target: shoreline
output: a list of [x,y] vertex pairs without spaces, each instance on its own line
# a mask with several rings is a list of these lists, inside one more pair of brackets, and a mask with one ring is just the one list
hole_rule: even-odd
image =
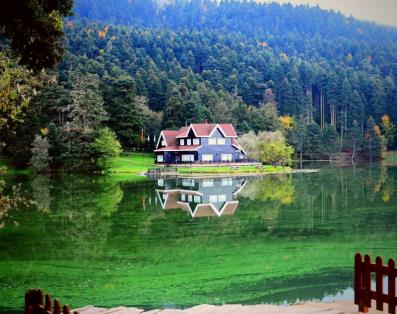
[[[351,301],[334,301],[332,302],[311,302],[297,303],[290,305],[274,305],[270,304],[248,305],[235,304],[219,305],[213,305],[203,304],[184,309],[158,309],[146,311],[142,309],[131,307],[117,307],[109,309],[99,307],[95,307],[90,305],[85,307],[73,310],[72,312],[79,311],[79,314],[94,314],[98,313],[103,314],[280,314],[309,314],[313,313],[334,314],[354,314],[358,313],[358,307]],[[382,313],[373,307],[371,308],[368,313]]]
[[[169,177],[173,178],[177,177],[178,178],[211,178],[234,177],[259,177],[267,175],[271,175],[276,174],[276,175],[285,174],[308,173],[317,173],[321,171],[320,169],[290,169],[288,170],[280,171],[258,172],[201,172],[203,173],[198,172],[194,172],[190,173],[186,172],[180,173],[182,172],[174,172],[162,173],[157,177],[165,178]],[[149,175],[145,175],[149,178],[152,177]]]

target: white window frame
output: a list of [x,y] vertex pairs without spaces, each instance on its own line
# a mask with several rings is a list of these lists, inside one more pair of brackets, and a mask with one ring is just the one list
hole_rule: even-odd
[[166,146],[166,144],[164,140],[161,140],[161,146]]
[[221,161],[232,161],[233,159],[233,155],[231,154],[221,154]]
[[232,178],[222,178],[221,185],[224,186],[232,186],[233,182]]
[[209,202],[212,203],[216,203],[218,202],[218,198],[217,195],[209,195]]
[[202,186],[205,187],[212,187],[214,186],[214,182],[213,179],[204,179],[202,182]]
[[191,146],[191,139],[188,138],[186,141],[186,145],[189,146]]
[[200,142],[199,138],[194,138],[193,141],[193,145],[199,145],[200,143]]
[[180,139],[180,145],[183,146],[185,145],[185,139]]
[[222,195],[218,195],[218,201],[219,203],[224,202],[226,202],[227,198],[226,194],[220,194]]
[[217,145],[225,145],[226,143],[226,142],[225,138],[217,138]]
[[185,201],[186,199],[186,195],[185,194],[181,194],[181,201]]
[[201,156],[201,160],[205,162],[212,162],[213,160],[213,154],[202,154]]
[[194,162],[194,155],[192,154],[182,154],[181,157],[182,162]]
[[164,187],[164,179],[158,179],[157,184],[158,186],[163,187]]
[[194,179],[184,178],[186,179],[182,179],[182,186],[187,187],[193,187],[195,186],[195,182]]
[[157,155],[157,160],[156,158],[157,162],[163,163],[164,161],[164,156],[162,155]]
[[192,202],[193,200],[193,196],[190,194],[188,194],[188,202]]
[[210,138],[212,137],[208,138],[208,145],[216,145],[217,141],[217,139],[215,138]]
[[200,203],[201,201],[201,197],[197,195],[195,195],[194,198],[194,203]]

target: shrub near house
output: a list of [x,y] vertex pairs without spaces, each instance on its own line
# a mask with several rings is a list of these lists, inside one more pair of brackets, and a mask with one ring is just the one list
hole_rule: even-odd
[[237,141],[237,134],[232,124],[212,124],[204,123],[202,124],[191,124],[178,130],[163,130],[160,134],[155,150],[156,160],[157,164],[191,163],[202,162],[237,162],[246,160],[246,154]]

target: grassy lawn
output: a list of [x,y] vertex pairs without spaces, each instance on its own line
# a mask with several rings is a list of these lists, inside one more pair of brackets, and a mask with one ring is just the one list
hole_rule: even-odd
[[226,173],[260,173],[277,172],[281,171],[290,170],[290,168],[288,167],[266,165],[259,169],[255,166],[248,166],[239,166],[238,169],[234,169],[230,166],[226,166],[204,167],[182,167],[178,168],[178,173],[211,173],[215,174]]
[[149,168],[154,167],[154,159],[152,153],[123,153],[120,157],[116,158],[111,162],[111,166],[109,170],[110,173],[125,174],[138,174],[142,172],[146,172]]
[[396,159],[397,161],[397,151],[388,151],[383,153],[383,157],[386,159]]

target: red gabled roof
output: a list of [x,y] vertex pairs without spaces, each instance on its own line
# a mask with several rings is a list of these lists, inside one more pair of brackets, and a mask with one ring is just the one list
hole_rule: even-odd
[[191,126],[195,132],[195,133],[198,137],[202,137],[209,136],[211,132],[212,132],[216,125],[214,124],[191,124]]
[[187,137],[190,129],[192,129],[196,136],[199,137],[209,137],[216,127],[218,127],[223,135],[226,137],[237,137],[237,134],[232,124],[213,124],[203,123],[201,124],[191,124],[189,127],[187,126],[181,128],[176,136],[178,138],[180,138]]
[[202,146],[198,145],[189,145],[191,146],[184,145],[182,146],[178,145],[177,139],[187,137],[191,129],[197,137],[209,137],[216,128],[226,137],[232,137],[232,145],[236,147],[237,149],[241,149],[236,140],[237,134],[232,124],[213,124],[203,123],[201,124],[192,124],[188,126],[183,127],[178,130],[163,130],[162,135],[166,143],[166,147],[163,147],[155,150],[155,152],[166,151],[179,151],[196,150]]
[[237,134],[232,124],[219,124],[220,128],[226,133],[226,136],[233,137],[237,137]]
[[176,145],[176,135],[177,135],[179,131],[177,130],[163,130],[162,133],[163,135],[167,146],[171,146]]
[[189,126],[184,126],[186,127],[182,127],[179,131],[176,132],[178,132],[176,136],[177,137],[187,137],[188,133],[188,132],[190,128]]

